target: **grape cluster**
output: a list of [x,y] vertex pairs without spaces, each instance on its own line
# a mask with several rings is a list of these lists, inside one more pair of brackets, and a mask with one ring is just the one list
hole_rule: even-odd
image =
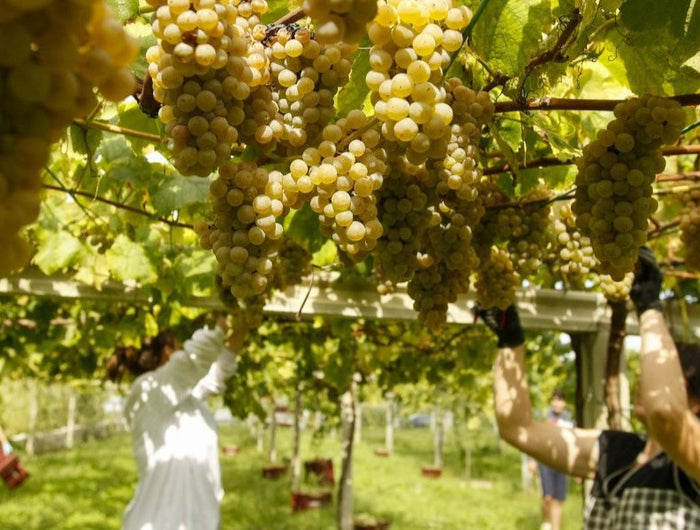
[[428,207],[432,187],[430,181],[432,174],[424,167],[415,167],[400,158],[390,160],[391,169],[377,193],[378,201],[378,216],[383,228],[383,234],[378,242],[375,254],[378,273],[381,282],[398,283],[411,279],[418,268],[421,257],[419,253],[423,245],[423,236],[431,222],[440,223],[439,215],[435,216]]
[[366,30],[366,26],[375,16],[377,12],[377,0],[350,0],[329,2],[325,0],[304,0],[302,7],[305,14],[311,18],[318,41],[322,44],[329,44],[341,42],[356,43],[360,41]]
[[361,110],[352,110],[346,117],[323,129],[321,142],[317,148],[313,147],[305,149],[301,160],[294,161],[290,166],[290,174],[297,190],[308,197],[311,208],[319,217],[321,232],[332,240],[354,260],[361,260],[373,250],[383,232],[382,224],[378,219],[377,201],[375,193],[383,184],[383,175],[387,170],[386,158],[383,151],[378,148],[379,136],[376,131],[368,132],[349,142],[344,150],[338,151],[337,147],[342,138],[348,137],[367,126],[367,118]]
[[169,139],[168,146],[173,154],[175,167],[183,174],[206,176],[222,163],[230,158],[231,146],[239,141],[238,127],[245,118],[243,102],[259,87],[270,80],[269,64],[262,44],[253,42],[251,35],[260,22],[259,17],[268,10],[266,0],[241,1],[237,0],[148,0],[156,7],[151,26],[159,43],[148,50],[149,73],[153,80],[153,91],[155,99],[163,104],[158,113]]
[[684,206],[680,218],[681,240],[684,244],[685,262],[687,268],[696,271],[700,271],[700,190],[696,189],[692,189],[683,194],[681,199]]
[[[450,136],[445,155],[438,168],[440,175],[440,182],[437,190],[439,195],[449,199],[450,195],[454,195],[452,202],[459,204],[476,203],[478,196],[477,183],[483,178],[479,163],[480,156],[478,144],[483,126],[491,119],[495,108],[487,93],[475,91],[465,86],[459,78],[450,78],[445,81],[446,103],[453,109],[454,119],[450,131]],[[476,224],[483,213],[472,219],[472,224]]]
[[425,236],[427,244],[419,260],[420,266],[408,283],[407,292],[414,301],[414,308],[418,313],[418,319],[430,326],[438,326],[445,323],[448,303],[454,303],[460,293],[468,292],[471,272],[480,263],[472,246],[472,232],[465,216],[453,210],[443,206],[442,211],[433,217],[439,216],[440,222],[428,227]]
[[599,285],[606,299],[607,300],[613,302],[623,302],[628,299],[634,277],[634,273],[630,272],[625,274],[621,280],[614,280],[610,275],[604,274],[599,276]]
[[300,284],[304,277],[312,273],[312,254],[302,246],[291,239],[284,238],[278,250],[272,287],[281,290],[283,290],[289,286]]
[[550,193],[543,185],[539,185],[521,197],[518,209],[512,212],[514,216],[519,215],[520,221],[516,223],[515,230],[508,239],[508,248],[515,263],[522,276],[534,276],[537,272],[553,243],[549,230],[549,216],[551,209],[549,201]]
[[514,267],[509,254],[505,250],[492,247],[488,258],[479,264],[474,283],[475,293],[477,302],[483,307],[497,307],[504,310],[514,303],[517,289],[521,282],[520,276]]
[[447,94],[443,86],[444,72],[451,62],[451,54],[459,50],[463,41],[461,31],[471,21],[471,11],[465,6],[453,7],[451,0],[433,0],[429,2],[406,0],[387,2],[380,0],[377,15],[367,28],[369,37],[373,44],[369,58],[371,70],[366,77],[376,118],[382,122],[381,131],[387,142],[399,142],[406,147],[406,157],[410,163],[419,164],[429,159],[443,159],[451,135],[450,125],[453,121],[454,111],[446,102]]
[[554,216],[552,226],[555,247],[561,272],[566,276],[575,275],[584,275],[590,273],[595,266],[595,259],[589,238],[583,235],[576,227],[570,201],[558,203],[554,209]]
[[676,101],[652,96],[644,96],[619,103],[614,110],[615,119],[599,132],[596,139],[585,147],[581,157],[577,160],[578,172],[576,179],[577,188],[573,205],[577,226],[585,236],[589,237],[596,257],[600,263],[600,273],[611,275],[614,280],[621,280],[627,272],[632,271],[637,259],[637,248],[646,243],[649,218],[657,208],[657,202],[652,196],[652,187],[656,174],[663,170],[665,163],[661,150],[662,144],[676,143],[686,118],[682,109]]
[[[348,81],[351,65],[349,58],[355,47],[345,43],[320,44],[308,29],[294,25],[284,26],[272,25],[267,28],[262,39],[269,62],[271,75],[270,92],[275,109],[267,120],[257,120],[253,139],[266,150],[271,152],[280,141],[287,149],[287,155],[300,154],[305,145],[318,145],[322,131],[335,115],[334,97],[340,87]],[[243,139],[249,141],[247,129]]]
[[74,117],[89,114],[98,102],[92,89],[97,88],[107,100],[121,100],[134,92],[137,83],[127,66],[137,55],[138,47],[135,41],[126,34],[122,25],[105,1],[45,0],[40,2],[7,1],[3,6],[0,27],[0,83],[3,92],[0,101],[0,222],[3,228],[0,234],[0,246],[3,250],[0,260],[0,275],[25,266],[30,256],[30,245],[18,233],[21,228],[35,220],[39,212],[42,168],[48,159],[50,144],[57,140]]
[[281,172],[269,172],[252,162],[237,163],[228,160],[219,166],[219,176],[212,183],[210,189],[214,210],[213,223],[200,222],[194,225],[202,246],[213,251],[218,263],[217,275],[222,289],[229,289],[232,296],[242,305],[250,305],[256,299],[264,297],[274,273],[274,260],[283,235],[283,229],[276,219],[286,213],[282,198]]

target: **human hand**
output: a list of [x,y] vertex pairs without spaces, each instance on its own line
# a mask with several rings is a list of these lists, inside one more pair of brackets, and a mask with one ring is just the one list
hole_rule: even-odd
[[474,308],[475,316],[481,317],[484,322],[498,337],[498,348],[518,346],[524,344],[524,334],[515,305],[510,305],[505,311],[495,307],[484,309],[477,305]]
[[637,262],[632,286],[630,290],[630,296],[636,308],[638,315],[649,309],[654,309],[661,310],[660,294],[663,276],[653,253],[650,248],[646,246],[642,246],[639,250]]

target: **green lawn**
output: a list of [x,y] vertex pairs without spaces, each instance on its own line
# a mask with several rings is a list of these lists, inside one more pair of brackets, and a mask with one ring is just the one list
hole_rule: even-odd
[[[439,479],[421,477],[420,467],[432,463],[432,439],[429,429],[405,429],[396,431],[396,453],[388,458],[375,457],[373,449],[382,445],[383,431],[365,429],[362,442],[356,445],[355,472],[355,513],[364,512],[392,520],[391,530],[539,530],[539,495],[537,491],[523,492],[520,485],[520,458],[517,452],[506,446],[500,452],[488,432],[474,447],[472,461],[472,482],[465,481],[456,444],[450,438],[446,441],[444,473]],[[14,492],[0,485],[0,527],[4,530],[98,530],[119,529],[121,514],[132,494],[136,479],[128,435],[120,434],[108,440],[90,441],[70,451],[21,458],[32,477]],[[261,469],[267,459],[256,451],[254,442],[246,430],[226,427],[221,432],[222,445],[235,444],[242,448],[237,456],[221,456],[225,495],[222,507],[222,530],[331,530],[335,528],[335,508],[330,506],[304,513],[292,514],[288,477],[273,481],[262,478]],[[328,457],[333,458],[337,477],[340,469],[339,441],[330,436],[318,443],[303,437],[302,454],[304,458]],[[581,489],[573,483],[565,507],[564,530],[581,529]],[[280,456],[290,455],[291,430],[282,430],[279,436]]]

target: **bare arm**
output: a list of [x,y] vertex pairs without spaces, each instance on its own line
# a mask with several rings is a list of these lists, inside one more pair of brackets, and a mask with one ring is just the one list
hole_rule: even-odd
[[675,344],[664,319],[663,313],[655,309],[648,309],[640,314],[641,352],[641,371],[640,376],[641,394],[640,398],[647,417],[647,428],[650,436],[658,441],[670,457],[694,479],[700,483],[700,421],[691,409],[687,396],[685,380]]
[[494,395],[496,419],[501,437],[509,443],[541,462],[564,473],[583,478],[594,478],[598,460],[598,439],[601,431],[591,429],[569,428],[534,420],[524,365],[524,348],[522,344],[516,346],[499,348],[494,368]]

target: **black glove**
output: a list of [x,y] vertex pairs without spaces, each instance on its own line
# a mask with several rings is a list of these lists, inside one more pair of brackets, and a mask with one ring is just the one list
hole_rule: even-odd
[[638,259],[635,270],[634,280],[630,292],[630,296],[635,305],[638,315],[649,309],[654,309],[661,310],[660,294],[663,276],[656,261],[655,257],[650,248],[646,246],[642,246],[639,250]]
[[516,307],[511,304],[505,311],[495,307],[484,309],[476,305],[474,309],[475,316],[481,317],[484,322],[498,337],[498,348],[518,346],[524,344],[524,334]]

